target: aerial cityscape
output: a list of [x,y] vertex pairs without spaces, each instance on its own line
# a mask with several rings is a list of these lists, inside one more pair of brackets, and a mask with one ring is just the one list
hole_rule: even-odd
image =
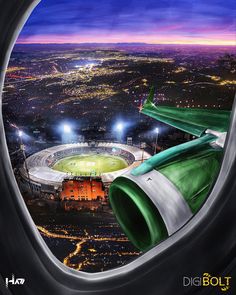
[[[120,22],[113,22],[113,31],[109,31],[111,24],[111,17],[104,18],[103,30],[99,26],[100,22],[95,16],[102,17],[105,10],[108,16],[110,9],[104,5],[96,12],[92,10],[91,15],[85,16],[66,32],[70,19],[75,19],[74,11],[52,24],[46,21],[40,25],[40,16],[46,8],[50,17],[55,7],[52,1],[45,1],[35,11],[19,37],[12,53],[6,74],[2,107],[7,141],[13,169],[24,200],[40,233],[53,254],[68,267],[87,272],[96,272],[108,270],[125,264],[143,254],[131,244],[121,229],[111,209],[108,198],[109,184],[121,173],[138,165],[151,156],[172,146],[191,140],[193,136],[162,123],[140,113],[153,85],[155,89],[154,104],[161,106],[172,106],[178,108],[191,108],[225,110],[231,110],[236,90],[236,49],[232,30],[227,35],[223,29],[213,30],[213,23],[210,27],[214,32],[211,43],[202,27],[198,25],[201,36],[193,34],[194,19],[192,25],[191,38],[186,38],[182,30],[173,27],[164,39],[168,19],[157,20],[163,23],[163,30],[155,42],[151,42],[156,34],[151,30],[147,38],[134,35],[138,24],[127,19],[124,23],[128,23],[126,35]],[[149,26],[143,26],[143,37],[150,28],[150,10],[146,10],[147,17],[141,16]],[[76,42],[77,30],[81,33],[80,42]],[[227,10],[222,16],[222,23],[226,22]],[[56,9],[62,14],[62,3]],[[58,21],[64,27],[57,30]],[[176,42],[170,42],[177,33]],[[83,2],[78,1],[81,11]],[[134,8],[128,6],[126,13]],[[206,41],[198,43],[200,37]],[[70,8],[73,1],[67,1]],[[93,19],[94,26],[88,26]],[[120,11],[116,4],[114,10]],[[47,34],[46,27],[51,28]],[[110,33],[106,34],[105,27]]]
[[140,137],[145,131],[152,130],[154,122],[144,116],[140,116],[139,111],[153,84],[157,88],[155,100],[161,105],[169,105],[180,107],[230,109],[235,91],[235,48],[198,46],[128,45],[16,45],[7,72],[4,93],[3,109],[8,109],[5,113],[6,129],[9,124],[25,125],[34,132],[34,136],[48,140],[60,140],[61,130],[59,124],[65,122],[70,123],[75,133],[83,139],[117,139],[113,131],[114,125],[120,121],[125,121],[127,135],[132,135],[136,129],[142,130]]

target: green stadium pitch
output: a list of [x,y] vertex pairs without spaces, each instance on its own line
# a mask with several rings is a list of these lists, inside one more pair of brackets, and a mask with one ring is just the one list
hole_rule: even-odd
[[117,156],[97,154],[91,154],[87,155],[77,155],[64,158],[55,163],[52,169],[62,172],[71,174],[74,176],[93,176],[100,175],[103,173],[113,172],[128,167],[128,163],[122,158]]

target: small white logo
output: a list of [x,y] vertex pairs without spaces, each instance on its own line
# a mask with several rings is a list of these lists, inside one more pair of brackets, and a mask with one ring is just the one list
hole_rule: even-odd
[[23,278],[16,278],[15,280],[15,276],[16,275],[12,274],[12,278],[11,279],[7,278],[5,280],[5,284],[7,289],[9,286],[9,284],[14,285],[23,285],[25,283],[25,279]]

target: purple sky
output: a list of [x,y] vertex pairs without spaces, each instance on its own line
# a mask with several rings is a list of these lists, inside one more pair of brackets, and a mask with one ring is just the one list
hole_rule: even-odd
[[17,43],[75,43],[94,42],[103,43],[134,42],[159,43],[189,44],[236,45],[235,37],[236,31],[236,10],[235,0],[171,0],[167,1],[163,0],[85,0],[42,0],[29,19],[22,32]]

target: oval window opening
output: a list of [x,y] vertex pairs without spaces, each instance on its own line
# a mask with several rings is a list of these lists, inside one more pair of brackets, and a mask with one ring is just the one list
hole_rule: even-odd
[[[64,0],[59,3],[47,0],[39,4],[26,24],[13,50],[6,75],[3,98],[3,115],[9,152],[16,179],[26,205],[39,231],[52,253],[67,266],[85,272],[99,272],[119,267],[128,263],[170,236],[183,227],[203,206],[219,173],[235,93],[236,51],[233,45],[234,35],[230,28],[224,36],[210,26],[209,32],[197,24],[198,3],[195,8],[165,5],[161,7],[164,17],[160,17],[160,5],[151,1],[134,1],[130,4],[114,1],[89,2]],[[188,9],[191,16],[188,21],[181,20]],[[209,19],[203,14],[204,27],[209,25]],[[229,18],[229,13],[217,17],[223,21]],[[174,10],[176,18],[171,17]]]

